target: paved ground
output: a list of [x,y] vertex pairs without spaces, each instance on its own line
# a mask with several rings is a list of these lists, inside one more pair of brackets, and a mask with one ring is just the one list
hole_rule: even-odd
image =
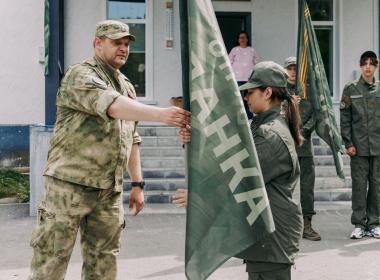
[[[380,240],[369,238],[357,241],[348,239],[348,235],[352,229],[349,220],[350,211],[348,203],[318,203],[318,214],[315,218],[315,228],[319,229],[323,237],[323,241],[319,242],[303,241],[300,254],[296,263],[296,268],[292,271],[294,280],[362,280],[380,280]],[[184,258],[185,216],[184,212],[169,206],[159,205],[152,206],[142,215],[135,217],[127,216],[127,229],[124,233],[123,245],[119,260],[119,280],[129,279],[172,280],[186,279],[184,275]],[[29,262],[31,257],[31,251],[28,244],[31,232],[34,227],[35,219],[26,216],[27,209],[18,207],[11,208],[0,205],[0,280],[27,279]],[[232,259],[214,273],[209,279],[218,280],[230,280],[247,279],[245,269],[240,260]],[[66,280],[80,280],[81,257],[78,246],[76,246],[67,275]]]

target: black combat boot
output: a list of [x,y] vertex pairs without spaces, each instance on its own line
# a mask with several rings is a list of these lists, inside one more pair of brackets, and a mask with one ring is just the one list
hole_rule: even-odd
[[313,230],[311,222],[312,221],[312,217],[310,216],[304,216],[304,225],[303,238],[313,241],[320,241],[321,239],[321,238],[320,234]]

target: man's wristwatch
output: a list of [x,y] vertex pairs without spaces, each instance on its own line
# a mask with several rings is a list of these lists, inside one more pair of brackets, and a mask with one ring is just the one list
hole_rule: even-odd
[[134,187],[141,187],[139,188],[144,189],[145,183],[145,181],[141,181],[139,182],[131,182],[131,186]]

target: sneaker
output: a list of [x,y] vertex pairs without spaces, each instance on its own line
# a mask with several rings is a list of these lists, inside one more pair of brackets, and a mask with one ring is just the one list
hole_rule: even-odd
[[367,232],[367,236],[376,238],[380,238],[380,227],[374,227],[376,228],[369,229]]
[[359,239],[363,238],[366,234],[364,230],[364,229],[357,227],[352,231],[352,232],[350,236],[351,239]]

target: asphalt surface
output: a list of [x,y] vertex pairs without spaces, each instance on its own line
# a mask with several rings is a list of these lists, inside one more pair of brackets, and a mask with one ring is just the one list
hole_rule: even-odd
[[[352,228],[350,221],[350,205],[346,203],[317,203],[318,213],[313,222],[314,226],[322,235],[322,241],[318,242],[302,240],[301,249],[292,272],[293,279],[298,280],[380,280],[380,240],[372,238],[365,238],[361,240],[352,240],[348,238]],[[185,279],[184,270],[185,212],[170,205],[153,205],[146,208],[144,213],[135,217],[126,215],[127,226],[123,236],[123,244],[119,259],[119,267],[118,280],[124,279],[178,280]],[[27,216],[27,206],[13,205],[0,205],[0,280],[27,279],[32,251],[29,246],[30,235],[35,225],[35,218]],[[215,272],[209,279],[218,280],[230,280],[247,279],[244,266],[239,259],[231,259]],[[77,241],[65,280],[80,280],[81,258],[79,247]]]

